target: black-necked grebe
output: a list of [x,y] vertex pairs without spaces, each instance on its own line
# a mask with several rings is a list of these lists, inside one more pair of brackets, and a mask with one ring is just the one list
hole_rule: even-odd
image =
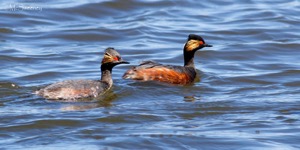
[[101,80],[68,80],[59,82],[49,85],[44,88],[39,90],[40,91],[36,91],[36,95],[37,94],[44,97],[44,98],[56,100],[72,100],[90,98],[95,98],[103,94],[111,88],[113,84],[113,81],[111,76],[113,67],[120,64],[127,64],[130,62],[123,61],[119,53],[113,48],[107,48],[105,51],[104,57],[103,57],[101,65]]
[[141,63],[140,65],[133,67],[124,73],[123,78],[125,79],[129,79],[145,81],[150,81],[152,80],[157,81],[174,84],[183,84],[181,85],[189,84],[193,82],[196,76],[196,71],[194,65],[194,55],[196,51],[204,47],[212,47],[212,45],[210,45],[206,44],[202,37],[198,35],[192,34],[191,33],[188,37],[187,42],[186,42],[183,50],[184,58],[184,66],[178,66],[164,65],[151,61],[146,61]]

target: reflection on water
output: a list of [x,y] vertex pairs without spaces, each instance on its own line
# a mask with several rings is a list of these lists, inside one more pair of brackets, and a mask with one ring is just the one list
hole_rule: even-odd
[[71,104],[64,106],[61,107],[61,110],[64,111],[76,111],[85,110],[101,107],[108,107],[112,105],[110,104],[105,104],[103,105],[95,103],[87,103],[89,104],[85,103],[83,103],[78,104]]
[[[113,106],[112,101],[117,98],[117,95],[111,91],[107,91],[109,92],[105,94],[101,96],[100,96],[95,100],[84,100],[81,102],[75,101],[77,102],[70,102],[66,105],[62,106],[61,110],[66,111],[70,111],[85,110],[102,107],[109,107]],[[65,101],[54,101],[57,102],[67,102]]]
[[189,102],[193,102],[199,100],[201,100],[201,97],[193,96],[184,96],[184,101]]
[[[0,2],[0,114],[0,148],[9,149],[63,149],[168,149],[211,149],[299,149],[299,121],[300,77],[299,24],[300,4],[298,0],[252,1],[211,1],[203,3],[194,0],[180,1],[143,0],[135,1],[105,1],[99,0],[79,1],[63,0],[59,2],[38,0],[14,0]],[[37,89],[53,82],[71,79],[89,79],[96,80],[100,78],[100,61],[106,47],[115,47],[126,61],[131,61],[129,65],[117,66],[113,71],[114,86],[112,90],[103,97],[93,101],[71,102],[49,101],[31,93]],[[146,82],[124,80],[120,77],[129,68],[145,60],[151,60],[166,64],[183,65],[182,49],[187,37],[191,33],[201,35],[207,43],[214,45],[214,47],[202,49],[195,54],[195,65],[198,70],[199,77],[194,84],[186,86],[177,86]]]

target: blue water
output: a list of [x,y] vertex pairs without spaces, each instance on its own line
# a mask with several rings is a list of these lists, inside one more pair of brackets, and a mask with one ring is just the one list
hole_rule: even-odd
[[[139,0],[121,1],[87,0],[79,1],[63,0],[59,2],[40,0],[13,0],[0,2],[0,145],[0,149],[144,149],[253,149],[299,149],[300,84],[300,2],[296,0],[283,0],[263,1],[259,0],[243,1],[230,0],[225,2],[214,0],[208,2],[191,0],[183,1]],[[104,99],[94,102],[62,102],[47,100],[33,94],[35,90],[55,82],[70,79],[100,79],[100,62],[106,47],[113,47],[119,51],[124,60],[131,61],[129,65],[116,66],[113,71],[114,86]],[[122,74],[131,67],[145,60],[153,60],[164,64],[183,65],[182,49],[189,33],[201,35],[211,47],[204,48],[195,54],[195,63],[199,77],[194,84],[186,86],[176,86],[146,82],[139,82],[121,79]]]

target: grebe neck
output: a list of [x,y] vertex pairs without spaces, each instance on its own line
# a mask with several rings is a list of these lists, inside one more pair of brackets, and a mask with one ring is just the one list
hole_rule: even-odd
[[106,83],[110,86],[108,87],[111,87],[113,83],[112,76],[112,66],[111,66],[108,64],[102,64],[101,67],[101,81]]
[[184,48],[184,67],[190,67],[194,68],[194,57],[195,51],[186,51]]

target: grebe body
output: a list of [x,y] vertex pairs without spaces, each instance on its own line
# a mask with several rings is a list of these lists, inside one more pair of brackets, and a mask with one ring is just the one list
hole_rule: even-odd
[[113,81],[111,76],[113,67],[120,64],[125,64],[129,63],[123,60],[118,52],[113,48],[107,48],[101,63],[101,79],[99,80],[68,80],[55,83],[47,86],[37,91],[36,90],[36,94],[41,96],[47,99],[60,100],[73,100],[91,98],[95,98],[103,94],[111,88],[113,84]]
[[194,55],[196,51],[204,47],[212,47],[212,45],[210,45],[206,44],[202,37],[198,35],[192,34],[191,33],[188,37],[187,41],[184,46],[183,50],[184,60],[184,66],[179,66],[165,65],[151,61],[145,61],[140,64],[140,65],[133,67],[125,72],[123,76],[124,79],[130,79],[144,81],[156,81],[173,84],[180,84],[184,85],[192,83],[196,77],[196,70],[194,64]]

